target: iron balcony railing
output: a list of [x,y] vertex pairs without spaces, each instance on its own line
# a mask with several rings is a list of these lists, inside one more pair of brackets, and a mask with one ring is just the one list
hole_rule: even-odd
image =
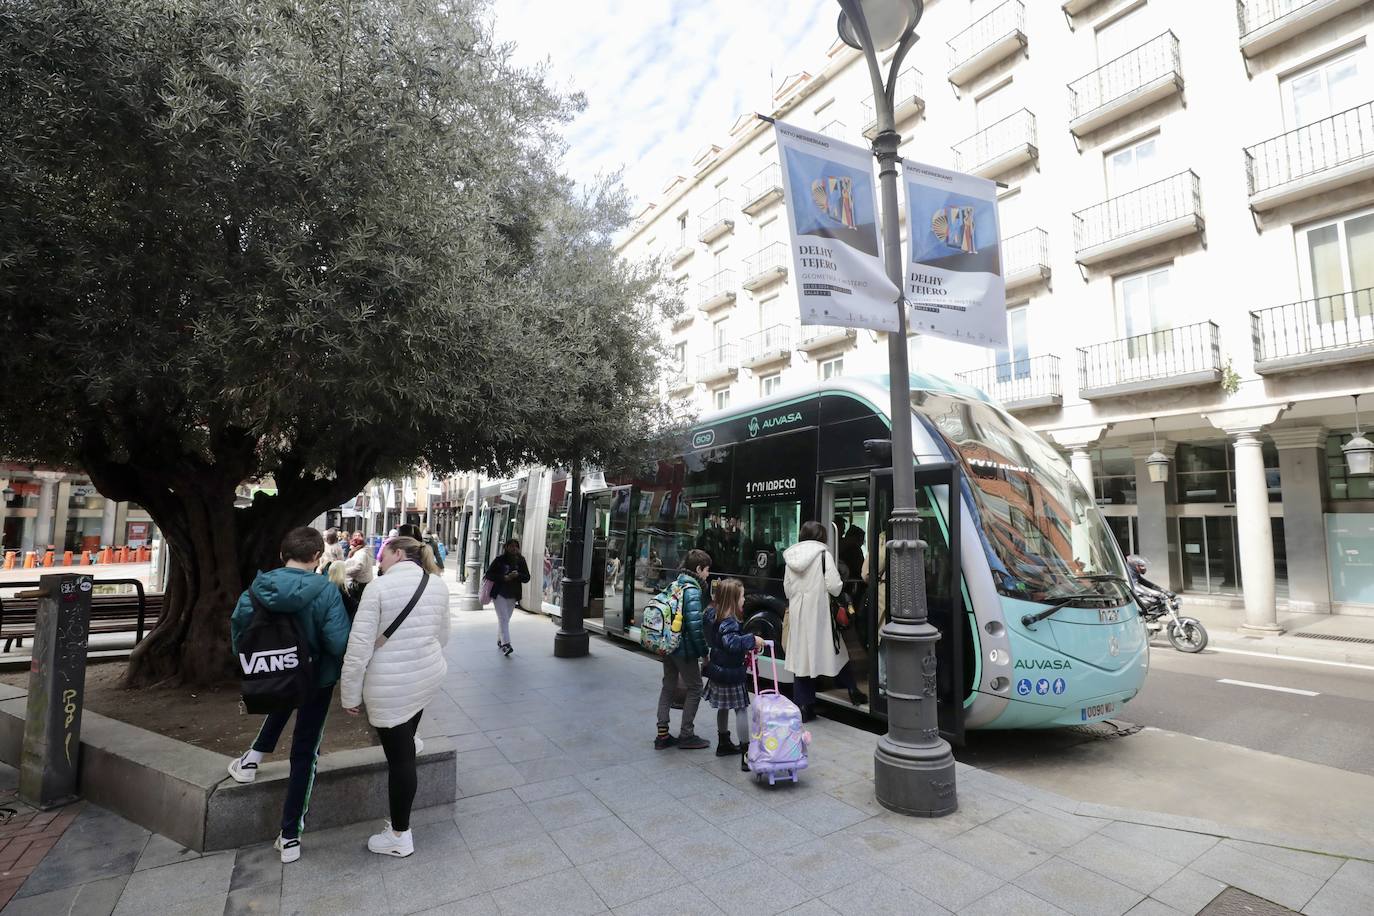
[[722,198],[702,213],[699,218],[698,226],[700,235],[704,235],[715,226],[722,223],[733,222],[733,216],[736,208],[732,200]]
[[782,187],[781,171],[778,163],[771,163],[753,176],[746,180],[743,187],[743,198],[746,206],[752,203],[775,189],[780,192]]
[[798,348],[806,348],[823,341],[838,343],[847,340],[852,340],[857,336],[854,329],[842,326],[806,325],[801,328],[798,340]]
[[1040,228],[1034,228],[1003,239],[1002,247],[1003,276],[1008,277],[1028,271],[1046,272],[1049,268],[1048,249],[1048,233]]
[[1035,117],[1029,110],[1021,109],[960,142],[953,147],[955,159],[955,169],[959,171],[972,171],[1023,146],[1036,146],[1037,138]]
[[837,120],[832,120],[820,128],[819,132],[833,139],[848,142],[846,136],[847,126],[844,122]]
[[724,269],[698,284],[698,303],[707,303],[725,294],[734,294],[738,285],[734,271],[730,269]]
[[[913,67],[908,67],[898,74],[893,96],[895,109],[899,111],[914,100],[923,100],[923,78],[921,72]],[[876,129],[876,114],[871,96],[866,95],[861,101],[864,114],[865,133]]]
[[969,384],[980,389],[1004,404],[1033,401],[1045,401],[1062,396],[1062,388],[1060,380],[1060,358],[1054,354],[1012,360],[985,368],[959,373],[960,378]]
[[1200,180],[1197,175],[1189,170],[1115,197],[1073,214],[1075,226],[1075,251],[1082,252],[1096,246],[1181,219],[1201,216]]
[[1291,182],[1368,157],[1374,157],[1374,102],[1367,103],[1295,129],[1245,149],[1250,195],[1259,194]]
[[1008,0],[947,41],[949,55],[949,67],[953,70],[1013,32],[1024,31],[1024,4],[1019,0]]
[[1374,289],[1367,288],[1287,304],[1251,312],[1251,320],[1255,359],[1260,363],[1353,347],[1374,345]]
[[756,360],[773,353],[783,353],[791,350],[793,331],[791,325],[777,324],[764,329],[743,339],[744,359],[749,360]]
[[1069,84],[1071,120],[1099,109],[1163,77],[1181,71],[1181,62],[1178,38],[1171,32],[1165,32]]
[[743,260],[745,279],[752,278],[769,270],[777,268],[787,269],[790,260],[788,246],[782,242],[772,242]]
[[1237,0],[1237,12],[1241,38],[1255,31],[1271,24],[1302,8],[1321,2],[1321,0]]
[[738,348],[736,344],[728,343],[719,346],[698,357],[698,367],[697,378],[704,379],[720,374],[736,370],[739,366]]
[[1173,379],[1220,370],[1221,362],[1218,326],[1209,321],[1181,327],[1161,330],[1078,349],[1080,390],[1104,389],[1154,380]]
[[691,387],[694,383],[692,377],[685,366],[668,372],[666,376],[666,383],[669,391],[676,391]]

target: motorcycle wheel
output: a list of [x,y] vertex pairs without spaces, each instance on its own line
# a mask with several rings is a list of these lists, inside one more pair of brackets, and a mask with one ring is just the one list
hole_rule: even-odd
[[1169,626],[1167,636],[1172,646],[1178,651],[1191,654],[1201,652],[1208,645],[1208,635],[1204,627],[1197,619],[1188,617],[1181,617],[1177,624]]

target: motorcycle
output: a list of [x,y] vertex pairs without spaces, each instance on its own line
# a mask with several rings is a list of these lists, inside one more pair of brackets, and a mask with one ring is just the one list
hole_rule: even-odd
[[1179,609],[1181,602],[1176,594],[1169,592],[1151,597],[1137,596],[1141,611],[1141,618],[1146,628],[1148,638],[1163,632],[1172,646],[1180,652],[1194,654],[1202,651],[1208,645],[1208,634],[1200,621],[1193,617],[1180,616]]

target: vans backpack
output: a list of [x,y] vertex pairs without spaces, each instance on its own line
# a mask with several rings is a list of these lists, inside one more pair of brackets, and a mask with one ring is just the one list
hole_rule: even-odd
[[664,657],[673,654],[681,644],[683,604],[685,590],[687,586],[675,580],[669,587],[656,595],[644,609],[641,616],[640,639],[642,647]]
[[309,645],[296,614],[272,612],[249,588],[248,593],[255,612],[238,645],[238,659],[242,673],[241,692],[246,711],[252,715],[288,711],[302,705],[315,689],[315,668]]

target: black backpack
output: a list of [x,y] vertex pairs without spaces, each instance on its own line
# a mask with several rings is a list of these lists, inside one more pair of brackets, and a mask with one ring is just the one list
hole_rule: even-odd
[[246,711],[251,714],[263,714],[289,711],[302,705],[315,690],[315,665],[302,625],[295,614],[272,612],[249,588],[248,593],[255,612],[238,645],[238,659],[242,673],[241,690]]

